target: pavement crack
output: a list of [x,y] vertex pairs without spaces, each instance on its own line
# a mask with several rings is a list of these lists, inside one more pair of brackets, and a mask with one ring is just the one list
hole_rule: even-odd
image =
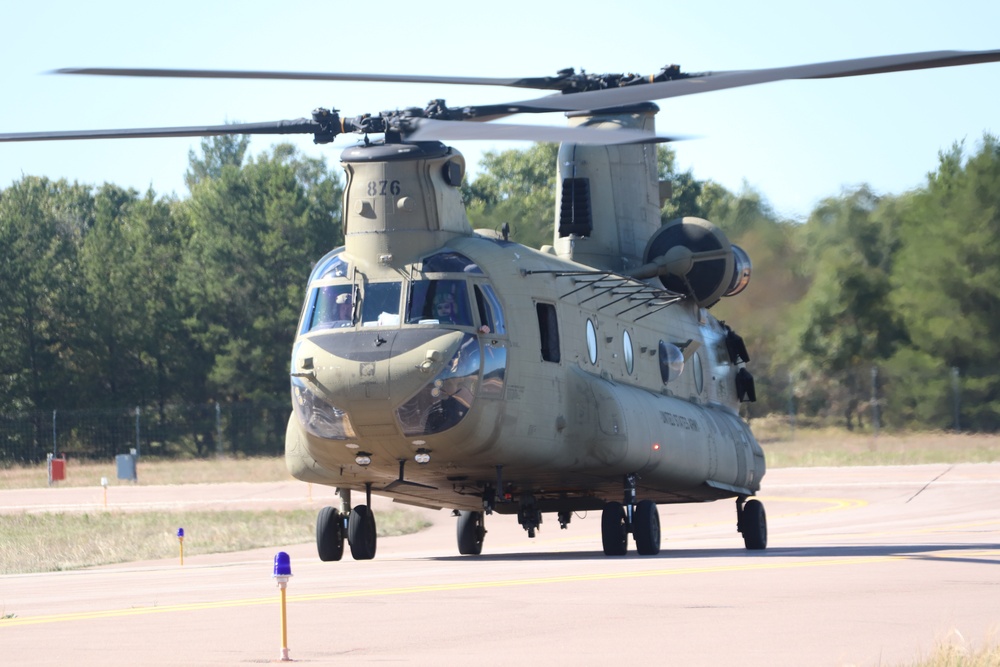
[[909,498],[904,504],[908,503],[916,497],[936,481],[952,470],[955,467],[952,465],[928,482],[920,489]]

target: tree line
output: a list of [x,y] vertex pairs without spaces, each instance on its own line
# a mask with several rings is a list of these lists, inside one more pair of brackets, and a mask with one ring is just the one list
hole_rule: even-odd
[[226,137],[204,141],[201,156],[190,155],[187,198],[163,197],[107,184],[95,187],[27,175],[0,192],[0,332],[0,416],[38,411],[139,407],[165,414],[176,403],[212,406],[216,403],[287,398],[287,363],[310,264],[343,240],[340,225],[341,181],[324,161],[299,155],[290,145],[279,145],[256,157],[246,159],[247,138]]
[[[246,137],[204,139],[201,154],[190,154],[186,196],[158,196],[108,184],[93,186],[27,175],[0,192],[0,415],[43,410],[137,406],[166,413],[170,405],[270,400],[287,402],[288,357],[312,262],[343,241],[340,172],[282,143],[248,158]],[[677,169],[671,149],[658,147],[661,177],[672,180],[675,194],[662,211],[664,221],[686,214],[711,219],[751,254],[755,273],[748,291],[715,307],[716,315],[732,324],[748,342],[759,391],[751,415],[785,411],[791,398],[797,411],[856,424],[871,420],[872,368],[876,368],[881,423],[898,427],[951,427],[955,376],[960,379],[963,428],[995,432],[1000,423],[1000,274],[1000,144],[987,135],[970,154],[959,144],[944,152],[923,187],[902,194],[880,195],[863,186],[825,199],[804,222],[777,217],[763,195],[745,186],[739,193]],[[551,242],[556,146],[541,143],[528,149],[486,153],[477,176],[462,187],[473,226],[492,228],[511,222],[515,240],[535,247]]]

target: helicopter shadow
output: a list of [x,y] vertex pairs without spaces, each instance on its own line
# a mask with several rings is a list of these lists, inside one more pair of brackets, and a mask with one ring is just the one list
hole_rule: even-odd
[[955,562],[978,564],[1000,565],[1000,553],[992,557],[983,556],[981,552],[989,550],[1000,550],[1000,543],[964,543],[958,544],[924,543],[916,544],[797,547],[780,547],[757,551],[750,551],[742,548],[722,549],[664,549],[656,556],[642,556],[633,551],[621,557],[608,557],[601,550],[588,551],[548,552],[442,556],[420,559],[439,562],[544,562],[605,560],[641,560],[645,562],[654,562],[696,559],[703,560],[740,559],[758,561],[779,558],[815,558],[819,559],[882,558]]

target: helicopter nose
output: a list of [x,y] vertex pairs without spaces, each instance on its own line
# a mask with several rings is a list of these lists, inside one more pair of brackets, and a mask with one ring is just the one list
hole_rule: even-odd
[[454,357],[468,335],[461,332],[421,329],[417,330],[332,332],[301,339],[294,349],[292,363],[293,392],[307,392],[346,416],[357,435],[363,435],[366,428],[378,427],[382,436],[390,425],[395,432],[394,410],[433,381]]

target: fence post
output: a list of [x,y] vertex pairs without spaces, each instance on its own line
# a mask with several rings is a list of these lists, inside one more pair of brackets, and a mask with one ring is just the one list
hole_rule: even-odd
[[961,431],[960,424],[960,371],[958,367],[954,366],[951,369],[953,396],[954,424],[954,429],[957,433]]
[[878,378],[878,370],[876,366],[872,366],[871,371],[871,397],[872,415],[873,433],[874,437],[878,437],[879,433],[880,424],[879,403],[877,386]]
[[222,452],[222,436],[221,413],[221,408],[219,403],[217,400],[215,404],[217,439],[216,440],[216,456],[221,458]]
[[136,456],[138,459],[140,452],[140,407],[136,406],[135,409],[135,444]]

